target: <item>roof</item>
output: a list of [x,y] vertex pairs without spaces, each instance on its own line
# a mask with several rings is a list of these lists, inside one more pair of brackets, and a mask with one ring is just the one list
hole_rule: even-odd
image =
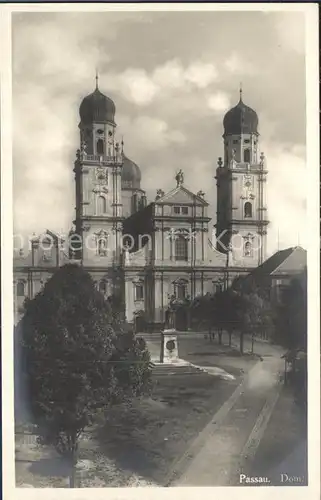
[[307,251],[298,246],[292,249],[292,251],[275,270],[271,273],[272,275],[289,274],[301,272],[306,268],[307,264]]
[[108,97],[101,93],[97,86],[95,91],[89,95],[84,98],[80,106],[79,111],[81,122],[85,124],[90,124],[96,122],[105,123],[107,122],[114,123],[115,111],[115,105],[113,101]]
[[135,188],[139,189],[141,180],[141,172],[139,166],[134,162],[127,157],[128,156],[123,155],[123,164],[121,176],[122,188]]
[[260,276],[264,276],[271,275],[269,276],[288,275],[295,274],[301,272],[306,268],[307,262],[307,251],[298,246],[296,247],[291,247],[277,252],[269,258],[253,271],[250,275],[254,278],[259,278]]
[[228,111],[225,115],[223,122],[224,130],[224,135],[238,135],[243,133],[250,134],[258,134],[258,118],[257,114],[253,109],[243,103],[241,96],[239,102],[235,107],[234,107]]

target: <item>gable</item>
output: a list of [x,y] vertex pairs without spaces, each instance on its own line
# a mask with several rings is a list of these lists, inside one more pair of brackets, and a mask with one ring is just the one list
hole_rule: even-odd
[[166,194],[155,203],[160,204],[186,204],[200,206],[208,206],[208,204],[205,200],[188,190],[182,186],[180,186]]
[[294,272],[299,272],[303,271],[306,267],[307,263],[307,254],[306,250],[305,250],[300,247],[296,247],[286,259],[271,273],[272,275],[285,274],[290,274]]

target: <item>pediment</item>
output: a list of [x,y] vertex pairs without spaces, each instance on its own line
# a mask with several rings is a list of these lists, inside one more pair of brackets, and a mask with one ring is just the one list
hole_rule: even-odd
[[163,196],[156,201],[157,204],[181,204],[203,206],[208,206],[208,204],[202,197],[195,194],[190,191],[183,186],[179,186]]

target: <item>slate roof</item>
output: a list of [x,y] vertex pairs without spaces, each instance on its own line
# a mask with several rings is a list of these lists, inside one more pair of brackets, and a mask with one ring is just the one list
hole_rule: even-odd
[[270,276],[289,275],[302,272],[307,267],[307,251],[301,247],[297,246],[295,247],[291,247],[277,252],[269,258],[252,272],[251,275],[254,278],[258,278],[270,275]]

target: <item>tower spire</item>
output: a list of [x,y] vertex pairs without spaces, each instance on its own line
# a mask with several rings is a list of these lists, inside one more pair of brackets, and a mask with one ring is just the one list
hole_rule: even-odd
[[98,71],[96,67],[95,81],[96,79],[96,90],[98,90],[98,77],[99,79],[98,75]]
[[242,102],[242,95],[243,91],[242,88],[242,82],[240,82],[240,86],[239,90],[240,96],[240,102]]

